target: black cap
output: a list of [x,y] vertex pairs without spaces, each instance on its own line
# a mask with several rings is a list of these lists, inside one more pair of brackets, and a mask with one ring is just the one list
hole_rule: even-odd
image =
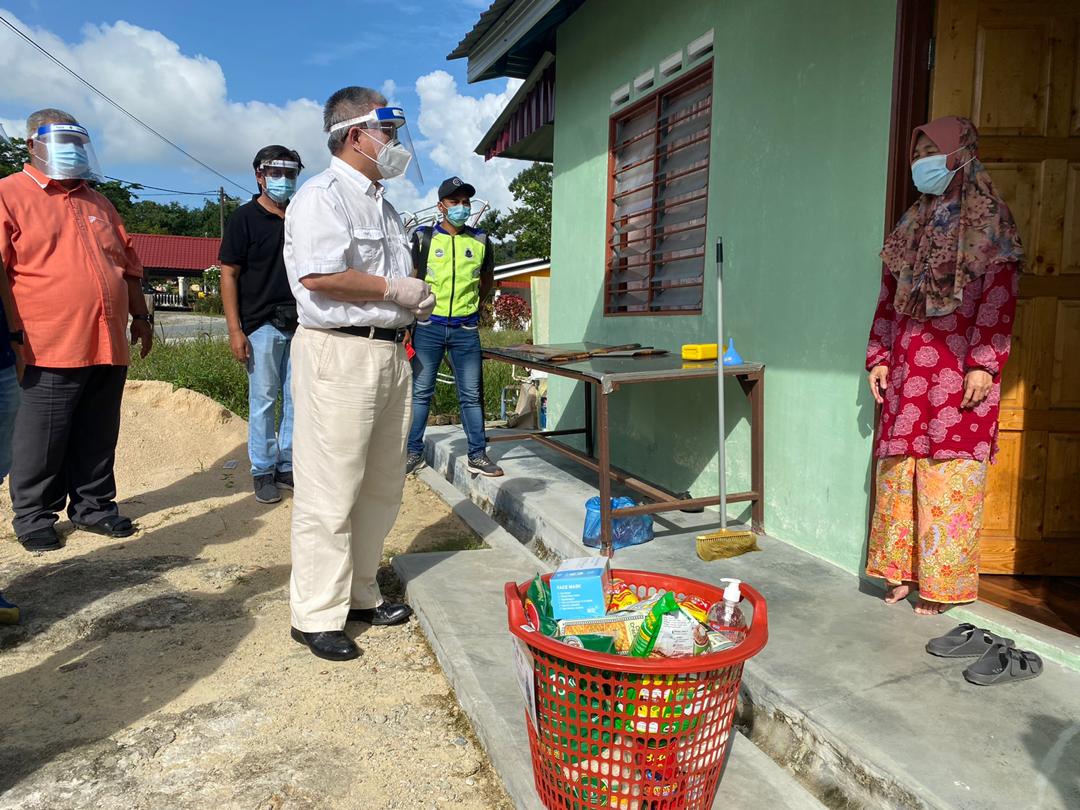
[[443,181],[439,187],[438,192],[438,196],[440,200],[449,198],[460,194],[464,194],[471,198],[475,196],[476,192],[475,188],[471,185],[463,181],[458,177],[454,176]]

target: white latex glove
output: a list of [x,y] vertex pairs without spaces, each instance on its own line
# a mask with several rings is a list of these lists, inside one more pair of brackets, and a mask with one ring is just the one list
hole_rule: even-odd
[[429,319],[436,305],[436,298],[434,293],[430,293],[428,297],[423,300],[413,312],[418,321],[424,322]]
[[393,277],[386,279],[386,290],[383,300],[394,303],[409,311],[416,312],[422,303],[433,297],[430,285],[423,280],[411,277]]

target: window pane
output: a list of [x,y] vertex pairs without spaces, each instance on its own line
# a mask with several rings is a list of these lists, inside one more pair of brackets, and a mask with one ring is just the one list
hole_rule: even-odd
[[605,313],[701,312],[710,142],[712,67],[645,100],[631,112],[615,118],[612,133],[611,159],[612,175],[605,294]]

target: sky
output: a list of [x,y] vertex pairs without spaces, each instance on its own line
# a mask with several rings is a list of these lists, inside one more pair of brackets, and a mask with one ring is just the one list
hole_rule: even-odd
[[[456,174],[477,187],[477,196],[504,210],[513,202],[506,186],[526,164],[498,159],[486,162],[472,150],[521,83],[503,78],[468,86],[465,60],[445,60],[491,0],[340,0],[336,2],[282,3],[271,0],[186,0],[182,2],[35,0],[0,2],[0,14],[111,98],[196,157],[251,192],[256,188],[250,162],[260,147],[276,142],[299,150],[306,167],[302,180],[324,169],[329,162],[322,125],[322,104],[335,90],[351,84],[380,88],[392,103],[404,107],[425,182],[418,188],[403,178],[389,182],[388,196],[401,211],[413,211],[434,203],[439,182]],[[0,122],[12,138],[25,136],[25,117],[37,108],[58,107],[69,111],[89,129],[104,175],[171,189],[206,192],[224,185],[228,194],[246,199],[247,193],[213,175],[124,116],[0,24]],[[165,195],[144,198],[201,205],[201,197]]]

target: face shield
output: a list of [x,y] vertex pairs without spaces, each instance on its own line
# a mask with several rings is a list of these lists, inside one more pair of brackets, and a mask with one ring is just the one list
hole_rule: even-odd
[[296,191],[298,176],[300,172],[300,163],[290,160],[270,160],[261,162],[259,170],[264,179],[266,193],[273,200],[279,204],[284,204],[288,202]]
[[422,175],[405,118],[404,111],[398,107],[380,107],[363,116],[337,123],[330,128],[330,132],[356,127],[360,129],[364,137],[372,140],[377,149],[375,162],[383,179],[390,179],[404,175],[416,185],[422,185],[423,181]]
[[87,131],[82,125],[54,123],[41,126],[32,138],[31,153],[31,164],[48,177],[58,180],[87,180],[98,182],[102,181],[102,173]]

